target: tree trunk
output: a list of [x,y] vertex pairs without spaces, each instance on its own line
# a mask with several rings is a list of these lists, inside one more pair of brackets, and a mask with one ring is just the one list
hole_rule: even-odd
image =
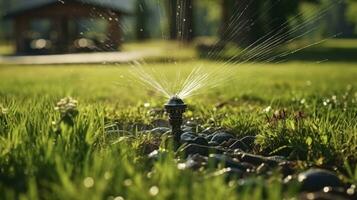
[[137,3],[137,8],[136,31],[136,36],[138,40],[144,40],[149,38],[150,36],[149,30],[148,26],[149,26],[150,13],[148,9],[148,7],[145,1],[146,0],[138,0]]
[[177,0],[167,0],[167,6],[166,4],[168,16],[169,38],[171,40],[176,40],[177,38],[177,31],[178,33],[177,26],[177,6]]

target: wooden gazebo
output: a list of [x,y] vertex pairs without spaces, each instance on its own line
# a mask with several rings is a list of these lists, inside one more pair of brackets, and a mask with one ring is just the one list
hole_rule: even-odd
[[[14,28],[14,36],[16,39],[16,50],[17,54],[36,54],[40,53],[44,54],[51,53],[70,53],[80,51],[80,49],[109,51],[118,50],[122,41],[122,32],[120,24],[123,15],[131,14],[134,9],[133,0],[22,0],[15,8],[5,15],[6,18],[13,20]],[[100,19],[105,20],[107,24],[106,36],[105,40],[95,43],[81,36],[76,29],[75,23],[71,23],[83,19],[91,19],[89,20]],[[35,38],[30,34],[34,32],[31,25],[35,24],[40,20],[48,20],[51,34],[46,38]]]

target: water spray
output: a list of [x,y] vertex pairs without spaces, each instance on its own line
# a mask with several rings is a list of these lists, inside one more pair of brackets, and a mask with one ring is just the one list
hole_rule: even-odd
[[171,97],[167,103],[165,105],[165,109],[166,111],[169,115],[169,122],[172,127],[172,132],[174,139],[174,144],[175,148],[177,148],[180,142],[180,138],[182,133],[181,126],[183,122],[182,114],[186,111],[187,106],[183,101],[182,99],[175,95],[176,96]]

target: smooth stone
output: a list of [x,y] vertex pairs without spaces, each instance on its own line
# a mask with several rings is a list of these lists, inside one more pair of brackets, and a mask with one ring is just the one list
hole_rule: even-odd
[[213,133],[217,130],[216,129],[212,127],[209,127],[205,129],[200,133],[202,133],[206,135],[208,135]]
[[195,144],[201,145],[208,146],[208,142],[205,138],[201,137],[196,137],[193,141],[194,145]]
[[194,132],[194,128],[192,127],[186,126],[182,126],[182,132]]
[[301,191],[305,191],[310,192],[318,191],[328,186],[331,187],[343,187],[343,183],[341,181],[336,175],[336,174],[330,171],[322,169],[310,169],[304,172],[303,172],[298,175],[298,180],[301,184]]
[[251,154],[243,152],[237,152],[235,151],[234,155],[237,156],[240,161],[245,162],[246,162],[250,163],[254,165],[259,165],[263,163],[269,164],[271,166],[275,166],[279,164],[280,163],[276,161],[263,156]]
[[240,149],[244,151],[247,151],[249,147],[243,142],[241,140],[237,140],[237,141],[233,143],[233,144],[229,146],[229,148],[234,150],[235,149]]
[[178,152],[181,154],[185,155],[186,157],[190,155],[197,154],[204,156],[208,156],[209,153],[223,153],[224,151],[220,149],[213,147],[206,146],[194,144],[189,144],[185,146]]
[[256,140],[256,136],[246,136],[240,139],[240,141],[241,141],[247,146],[251,149],[253,148]]
[[180,138],[180,142],[183,143],[195,144],[207,146],[208,145],[208,141],[205,138],[201,137],[200,137],[196,135],[191,132],[186,132],[182,134]]
[[218,164],[223,164],[224,167],[235,168],[233,169],[238,169],[244,172],[248,169],[246,165],[242,165],[239,161],[233,159],[226,155],[218,154],[210,154],[208,159],[208,163],[211,164],[211,163],[215,166],[220,165]]
[[211,146],[218,146],[220,145],[216,142],[213,142],[212,141],[208,142],[208,145]]
[[215,134],[214,132],[214,136],[211,139],[211,141],[214,141],[220,144],[224,142],[224,141],[228,141],[233,138],[234,138],[234,136],[228,133],[224,132],[216,132]]
[[215,135],[213,132],[212,134],[206,135],[205,138],[206,140],[211,141],[214,135]]
[[171,132],[171,129],[167,127],[158,127],[156,128],[155,128],[149,131],[151,134],[161,135],[168,132]]

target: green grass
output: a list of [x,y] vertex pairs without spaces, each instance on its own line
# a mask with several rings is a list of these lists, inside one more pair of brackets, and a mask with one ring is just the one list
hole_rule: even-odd
[[[211,177],[202,172],[195,172],[188,170],[178,170],[171,153],[154,163],[148,160],[146,154],[148,144],[153,140],[152,136],[136,134],[136,128],[151,124],[154,119],[167,119],[163,114],[149,114],[152,108],[162,108],[165,100],[128,79],[129,66],[59,66],[0,66],[0,102],[2,106],[0,116],[0,199],[113,199],[119,196],[128,199],[261,199],[263,191],[267,191],[268,199],[279,199],[295,194],[282,189],[278,175],[267,179],[253,178],[258,184],[254,187],[241,185],[237,182],[225,183],[223,176]],[[199,95],[185,100],[190,105],[185,118],[197,118],[203,126],[222,126],[233,131],[237,136],[258,135],[259,139],[256,153],[267,155],[282,154],[293,160],[300,160],[298,168],[302,170],[310,166],[318,166],[332,168],[336,167],[341,178],[357,183],[357,80],[357,69],[354,63],[337,63],[289,62],[282,64],[257,64],[239,67],[234,75],[234,79],[214,89],[205,90]],[[73,127],[60,122],[60,114],[55,108],[57,102],[66,95],[78,100],[78,114],[75,118]],[[207,68],[214,66],[214,62],[195,61],[178,64],[147,64],[174,77],[175,69],[179,66],[183,73],[187,73],[195,66],[201,64]],[[105,127],[115,123],[130,133],[126,137],[111,135],[105,132]],[[290,114],[288,119],[268,124],[267,117],[272,116],[274,111],[285,109]],[[305,118],[298,121],[294,121],[293,114],[299,111],[304,112]],[[169,144],[163,142],[160,148],[166,148]],[[149,107],[143,105],[150,102]]]

